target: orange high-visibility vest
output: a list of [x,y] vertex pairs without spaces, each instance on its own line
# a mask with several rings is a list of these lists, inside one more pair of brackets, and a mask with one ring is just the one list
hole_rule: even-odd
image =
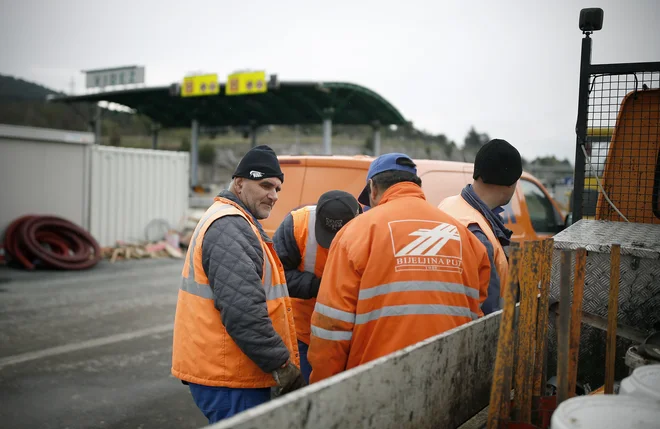
[[493,247],[494,251],[494,261],[500,280],[500,295],[503,296],[508,270],[508,261],[504,249],[493,231],[489,221],[477,210],[473,207],[460,195],[457,195],[444,199],[437,207],[446,212],[467,227],[471,224],[478,224],[481,229],[484,233]]
[[222,322],[219,311],[214,306],[213,292],[202,264],[202,245],[206,231],[215,220],[228,215],[238,215],[245,218],[260,241],[264,257],[262,281],[266,294],[268,313],[275,330],[281,337],[289,351],[291,361],[299,367],[299,360],[292,309],[282,265],[271,243],[264,242],[250,215],[230,200],[218,196],[197,225],[187,252],[182,274],[182,283],[178,294],[173,337],[172,373],[175,377],[188,382],[210,386],[219,386],[235,388],[265,388],[277,385],[272,375],[263,371],[240,349],[227,332]]
[[[298,268],[301,271],[305,271],[313,273],[318,277],[322,277],[323,272],[328,254],[328,250],[318,245],[315,235],[316,205],[311,206],[307,206],[292,212],[294,237],[296,241],[301,257],[301,262]],[[311,318],[317,298],[305,299],[292,298],[292,303],[296,328],[297,339],[308,345],[310,341],[310,336]]]

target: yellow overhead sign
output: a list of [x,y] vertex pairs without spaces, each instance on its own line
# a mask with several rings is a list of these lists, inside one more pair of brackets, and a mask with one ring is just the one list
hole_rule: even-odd
[[219,94],[218,74],[207,74],[209,75],[204,75],[185,77],[181,89],[181,97],[187,97],[214,95]]
[[226,90],[225,94],[228,96],[233,95],[240,95],[262,93],[267,92],[267,88],[266,75],[264,71],[258,71],[256,72],[246,72],[236,73],[229,75],[226,86]]

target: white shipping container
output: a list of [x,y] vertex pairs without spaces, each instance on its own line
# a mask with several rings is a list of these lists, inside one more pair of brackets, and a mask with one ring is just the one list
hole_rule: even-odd
[[[147,228],[151,222],[166,221],[170,228],[178,228],[184,221],[188,209],[189,153],[180,152],[140,149],[116,148],[104,146],[92,146],[91,167],[90,230],[101,246],[114,246],[117,241],[136,242],[147,240]],[[150,238],[163,238],[149,234]]]
[[150,239],[160,239],[157,233],[164,232],[163,222],[175,229],[183,224],[189,205],[189,154],[185,152],[122,148],[95,145],[92,133],[6,125],[0,124],[0,243],[5,229],[14,219],[27,214],[50,215],[60,216],[88,230],[101,246],[113,246],[119,241],[146,241],[148,226]]

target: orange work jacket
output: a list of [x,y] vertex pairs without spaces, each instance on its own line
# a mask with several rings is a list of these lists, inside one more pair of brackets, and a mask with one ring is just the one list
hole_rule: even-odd
[[479,307],[487,296],[490,273],[490,264],[485,248],[474,235],[454,219],[427,202],[421,187],[409,182],[394,184],[385,192],[379,205],[359,216],[339,231],[331,246],[312,319],[311,337],[308,358],[313,369],[309,382],[315,382],[393,352],[471,321],[483,315]]
[[299,361],[293,316],[283,268],[271,243],[264,242],[251,216],[230,200],[216,197],[214,203],[206,212],[196,227],[188,249],[182,273],[182,281],[178,296],[175,318],[173,339],[172,374],[182,380],[202,385],[238,388],[262,388],[275,386],[276,382],[271,374],[263,372],[248,356],[243,353],[227,332],[222,322],[219,311],[214,306],[213,292],[202,264],[202,245],[206,231],[215,220],[228,215],[239,215],[247,220],[262,246],[264,258],[262,281],[266,294],[268,313],[275,330],[281,337],[290,352],[290,360],[299,367]]
[[[321,278],[323,273],[328,254],[328,250],[319,245],[316,240],[315,234],[316,206],[307,206],[292,212],[294,237],[301,256],[301,262],[298,268],[301,271],[305,271],[313,273],[317,277]],[[292,302],[297,338],[309,346],[310,338],[311,318],[317,298],[305,299],[291,298]]]

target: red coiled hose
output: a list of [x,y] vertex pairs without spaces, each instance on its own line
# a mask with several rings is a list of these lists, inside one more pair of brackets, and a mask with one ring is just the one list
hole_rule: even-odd
[[81,270],[90,268],[98,263],[101,258],[101,251],[97,241],[85,230],[67,220],[53,216],[45,216],[30,215],[17,218],[11,223],[5,232],[4,247],[9,260],[16,262],[30,271],[36,268],[36,260],[40,261],[39,266],[45,268],[68,270]]

